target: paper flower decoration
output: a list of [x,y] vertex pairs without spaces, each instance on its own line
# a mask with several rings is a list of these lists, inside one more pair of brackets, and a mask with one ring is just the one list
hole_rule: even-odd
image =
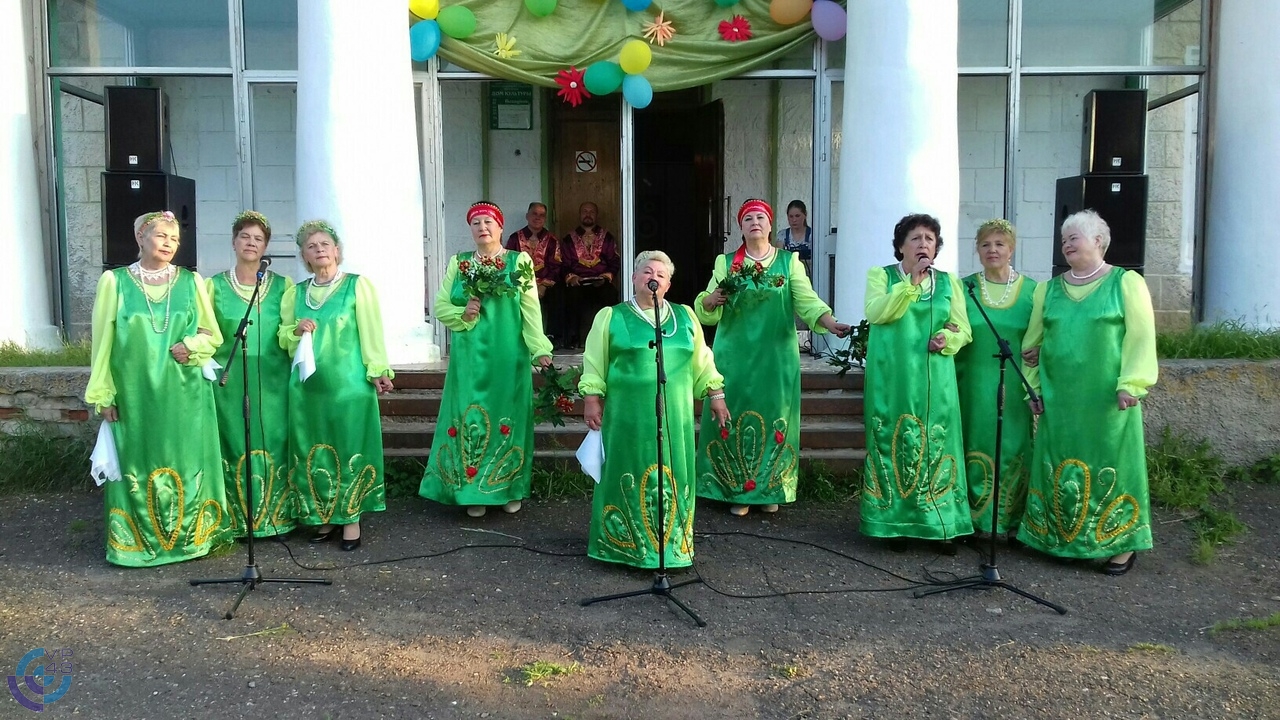
[[655,43],[662,47],[674,36],[675,32],[671,21],[664,19],[664,12],[660,12],[654,20],[644,25],[643,35],[651,44]]
[[586,89],[583,78],[583,72],[575,67],[571,67],[559,71],[556,78],[556,82],[561,88],[556,94],[575,108],[585,99],[591,96]]
[[493,53],[500,58],[506,59],[510,59],[521,54],[521,51],[513,49],[517,40],[515,36],[510,36],[505,33],[497,33],[495,36],[495,48]]
[[737,42],[751,39],[753,36],[751,29],[750,23],[743,15],[734,15],[731,20],[720,22],[718,27],[719,33],[722,39],[729,42]]

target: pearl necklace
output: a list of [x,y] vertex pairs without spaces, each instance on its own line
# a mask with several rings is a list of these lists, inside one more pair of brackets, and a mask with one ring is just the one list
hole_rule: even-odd
[[[166,332],[170,322],[171,314],[172,290],[176,282],[177,273],[169,271],[177,269],[170,265],[159,271],[148,271],[141,267],[139,263],[135,262],[129,268],[130,276],[138,286],[147,305],[151,327],[154,333],[161,334]],[[163,325],[157,327],[153,302],[147,293],[145,279],[162,280],[167,279],[164,295],[165,311]]]
[[[934,292],[934,270],[931,266],[929,269],[929,290],[927,294],[922,293],[919,300],[924,301],[931,300]],[[898,269],[903,280],[910,282],[910,274],[906,272],[902,262],[898,262]]]
[[[657,327],[653,318],[650,313],[646,313],[638,304],[633,297],[629,303],[635,313],[645,320],[651,327]],[[662,303],[662,313],[664,324],[666,318],[671,316],[670,305],[664,300]],[[663,329],[662,335],[665,339],[673,336],[676,330],[676,323],[673,323],[670,333]]]
[[1104,259],[1094,271],[1083,276],[1078,275],[1072,270],[1068,271],[1072,278],[1078,280],[1086,280],[1097,274],[1106,264]]
[[[248,303],[253,294],[254,286],[243,284],[239,281],[234,268],[227,271],[228,279],[237,295],[244,301]],[[260,305],[264,296],[266,296],[273,277],[271,273],[266,273],[255,304]]]
[[334,287],[318,302],[313,302],[310,295],[310,288],[304,295],[304,299],[306,306],[313,310],[320,310],[336,292],[336,284],[342,280],[345,274],[339,270],[331,280],[323,283],[318,282],[313,278],[309,281],[311,286],[325,288]]
[[1019,274],[1014,270],[1010,269],[1010,276],[1005,286],[1005,290],[998,302],[993,300],[988,290],[989,282],[986,278],[985,273],[980,273],[980,283],[982,294],[988,307],[1001,307],[1005,304]]
[[478,250],[474,252],[474,257],[478,260],[492,260],[500,256],[505,252],[505,248],[500,247],[493,255],[487,255],[483,254]]
[[762,264],[767,260],[773,257],[776,252],[776,247],[770,246],[769,250],[762,256],[758,258],[754,256],[748,251],[744,249],[744,253],[745,257]]

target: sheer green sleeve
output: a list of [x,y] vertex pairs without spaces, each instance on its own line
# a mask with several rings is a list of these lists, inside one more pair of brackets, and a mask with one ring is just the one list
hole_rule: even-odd
[[98,411],[115,404],[116,389],[110,366],[110,359],[114,338],[116,317],[118,310],[118,297],[115,274],[108,270],[102,274],[98,282],[92,313],[91,337],[91,370],[84,401],[95,406]]
[[1125,317],[1125,334],[1122,346],[1120,375],[1117,385],[1117,392],[1126,391],[1135,398],[1145,397],[1149,387],[1155,384],[1158,378],[1158,363],[1153,304],[1144,278],[1136,272],[1126,271],[1122,277],[1122,289]]
[[467,321],[462,318],[466,307],[453,304],[451,297],[454,284],[457,278],[458,270],[458,260],[456,255],[450,258],[441,286],[437,293],[432,310],[437,319],[449,329],[456,332],[472,330],[478,320]]
[[371,380],[380,377],[394,378],[394,374],[389,365],[386,352],[382,317],[376,292],[371,282],[365,276],[358,276],[356,283],[355,313],[362,357],[366,368],[366,377]]
[[864,307],[867,321],[871,324],[888,324],[900,319],[905,313],[910,304],[921,296],[921,287],[907,282],[898,282],[890,291],[884,267],[873,267],[868,271],[864,301]]
[[[1049,283],[1038,283],[1034,289],[1032,309],[1028,326],[1023,338],[1022,347],[1024,351],[1035,348],[1039,348],[1042,343],[1044,330],[1043,319],[1044,303]],[[1040,382],[1039,364],[1033,367],[1023,362],[1022,369],[1029,383],[1038,393],[1041,387]]]
[[218,347],[222,345],[224,339],[217,321],[208,287],[204,279],[197,273],[193,273],[195,279],[198,333],[183,339],[182,343],[186,346],[189,352],[189,358],[185,365],[195,367],[201,367],[213,356]]
[[694,327],[694,343],[693,354],[691,358],[691,368],[693,375],[693,389],[695,398],[703,398],[712,390],[722,389],[724,385],[724,378],[715,366],[713,352],[706,342],[703,330],[693,309],[687,306],[679,305],[674,307],[688,313]]
[[594,319],[586,340],[583,358],[583,370],[579,383],[579,392],[583,395],[592,395],[605,396],[607,389],[609,328],[614,307],[605,307],[598,312]]
[[814,290],[798,254],[792,253],[789,272],[791,279],[791,296],[794,311],[813,332],[826,335],[829,331],[819,323],[823,316],[832,313],[831,309],[818,295]]
[[723,305],[708,312],[704,309],[703,299],[716,290],[720,282],[724,280],[727,276],[726,256],[722,254],[716,257],[712,276],[705,291],[697,295],[693,307],[696,317],[702,325],[718,325],[723,313]]
[[972,340],[972,330],[967,312],[967,306],[959,278],[953,274],[947,273],[951,287],[951,294],[950,313],[947,321],[959,329],[954,332],[945,328],[941,331],[945,339],[945,344],[941,352],[944,356],[952,356]]
[[521,293],[520,302],[522,321],[522,335],[535,363],[538,358],[551,355],[553,350],[552,344],[543,331],[543,320],[532,260],[527,253],[518,252],[517,263],[522,267],[527,267],[529,276],[533,280],[528,289]]
[[286,285],[286,291],[281,299],[280,316],[280,323],[277,333],[279,344],[291,357],[294,353],[300,340],[301,339],[294,334],[297,326],[296,308],[297,288],[295,284]]

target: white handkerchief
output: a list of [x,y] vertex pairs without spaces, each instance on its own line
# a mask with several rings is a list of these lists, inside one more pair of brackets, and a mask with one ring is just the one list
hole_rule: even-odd
[[119,481],[123,478],[119,463],[118,455],[110,422],[104,421],[100,422],[100,427],[96,443],[91,455],[91,476],[99,487],[107,480]]
[[603,464],[605,457],[602,435],[599,430],[589,430],[576,453],[576,457],[580,463],[583,472],[593,478],[597,484],[601,481]]
[[216,360],[210,358],[202,367],[202,372],[205,379],[215,383],[218,378],[217,371],[223,368]]
[[313,346],[312,332],[308,331],[303,334],[296,350],[292,365],[298,368],[300,380],[304,382],[315,372],[316,368]]

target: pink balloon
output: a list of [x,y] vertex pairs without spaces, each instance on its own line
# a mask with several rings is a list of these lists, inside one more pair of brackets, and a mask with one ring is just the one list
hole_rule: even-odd
[[827,41],[837,41],[845,36],[847,28],[847,18],[845,9],[831,0],[815,0],[811,10],[811,19],[814,30],[820,37]]

